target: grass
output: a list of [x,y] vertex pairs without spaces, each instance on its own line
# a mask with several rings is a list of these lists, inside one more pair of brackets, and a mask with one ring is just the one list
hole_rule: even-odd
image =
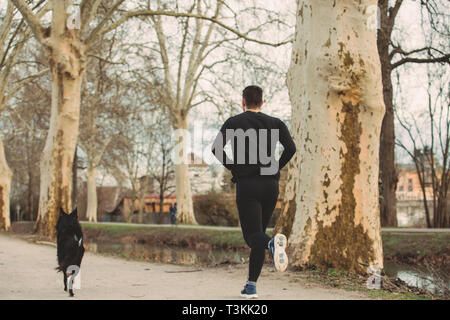
[[184,247],[196,247],[200,245],[205,247],[220,248],[242,248],[247,247],[240,231],[228,230],[215,230],[187,228],[167,227],[147,227],[115,225],[104,225],[82,224],[87,241],[116,241],[128,237],[130,241],[134,241],[157,244],[159,243],[169,245]]
[[393,259],[407,263],[416,263],[428,258],[450,256],[450,234],[446,233],[404,233],[386,232],[382,234],[383,250],[385,257],[389,259]]

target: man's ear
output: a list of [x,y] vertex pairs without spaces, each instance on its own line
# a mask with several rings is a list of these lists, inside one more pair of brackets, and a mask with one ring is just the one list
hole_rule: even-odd
[[65,214],[65,213],[61,207],[59,208],[60,214],[61,215]]

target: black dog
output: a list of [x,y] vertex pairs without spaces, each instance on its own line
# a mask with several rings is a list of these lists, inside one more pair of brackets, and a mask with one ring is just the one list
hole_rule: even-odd
[[[71,274],[66,273],[69,266],[75,266],[80,267],[85,250],[83,242],[83,235],[81,227],[78,221],[77,210],[76,208],[71,214],[67,214],[60,208],[60,215],[56,226],[57,236],[57,250],[58,266],[55,270],[62,271],[64,275],[64,291],[67,291],[67,278],[76,271],[70,270]],[[69,288],[70,296],[74,296],[73,292],[73,288]]]

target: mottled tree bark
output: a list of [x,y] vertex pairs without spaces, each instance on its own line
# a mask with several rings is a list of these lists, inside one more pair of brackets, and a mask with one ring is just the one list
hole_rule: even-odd
[[[368,265],[383,267],[379,210],[378,175],[379,140],[384,109],[380,63],[376,43],[376,29],[368,27],[367,7],[376,5],[376,0],[356,1],[298,1],[296,33],[287,81],[292,107],[293,120],[292,132],[298,145],[298,155],[289,169],[287,192],[288,206],[284,207],[283,225],[276,227],[282,230],[291,228],[290,239],[291,260],[294,266],[314,265],[339,269],[355,273],[365,273]],[[295,215],[290,218],[288,212]]]
[[11,227],[10,216],[10,197],[11,183],[13,174],[7,163],[4,152],[4,146],[0,138],[0,230],[4,230],[8,231]]
[[190,224],[197,224],[193,209],[191,186],[188,168],[189,159],[188,156],[188,147],[191,142],[186,140],[191,136],[183,133],[188,133],[188,125],[187,118],[183,118],[176,122],[175,145],[174,149],[175,157],[179,159],[175,161],[175,178],[176,188],[177,210],[177,220],[179,223]]
[[89,167],[86,174],[87,182],[87,207],[86,216],[89,222],[97,222],[97,214],[98,204],[96,184],[97,171],[97,167]]

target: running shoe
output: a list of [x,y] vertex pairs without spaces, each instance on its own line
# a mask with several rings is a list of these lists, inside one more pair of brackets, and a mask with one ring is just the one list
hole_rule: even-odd
[[281,234],[276,234],[269,242],[268,246],[270,254],[274,262],[275,270],[282,272],[286,271],[288,264],[288,258],[285,249],[287,246],[287,239],[285,235]]
[[246,283],[243,290],[241,292],[240,296],[244,298],[250,299],[254,299],[258,298],[258,296],[256,292],[256,285],[251,285],[253,284]]

